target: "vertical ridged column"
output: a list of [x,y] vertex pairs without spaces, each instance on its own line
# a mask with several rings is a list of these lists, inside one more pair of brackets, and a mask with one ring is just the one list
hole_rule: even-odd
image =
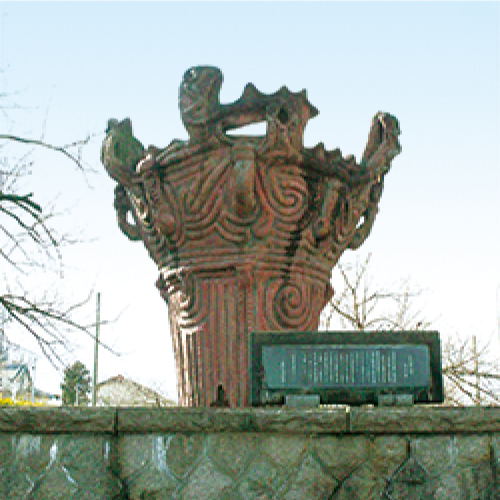
[[242,264],[234,271],[204,273],[200,276],[193,274],[190,278],[191,285],[185,288],[193,294],[188,298],[183,291],[172,292],[168,300],[170,325],[177,371],[179,404],[183,406],[210,406],[216,399],[218,386],[222,385],[225,395],[231,407],[249,406],[249,338],[252,331],[281,330],[317,330],[320,313],[327,299],[324,285],[306,280],[296,285],[284,284],[282,279],[274,279],[269,273],[254,270],[254,265]]

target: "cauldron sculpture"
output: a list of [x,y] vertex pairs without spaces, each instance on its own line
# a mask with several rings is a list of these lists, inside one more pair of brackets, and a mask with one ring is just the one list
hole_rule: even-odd
[[[117,182],[114,204],[120,229],[131,240],[141,240],[158,267],[159,275],[156,285],[168,305],[170,328],[176,362],[179,402],[180,406],[208,406],[212,404],[239,407],[249,405],[248,341],[251,331],[317,330],[321,311],[333,295],[330,280],[332,270],[345,250],[358,248],[368,237],[374,222],[386,175],[392,160],[401,150],[398,140],[400,132],[397,118],[379,111],[373,118],[365,150],[359,164],[352,155],[344,158],[339,150],[327,151],[322,143],[313,148],[303,147],[303,133],[308,120],[319,113],[309,102],[305,90],[295,94],[284,87],[272,95],[261,94],[252,83],[246,86],[240,99],[224,106],[218,101],[223,74],[215,67],[193,67],[185,73],[179,92],[181,117],[189,135],[189,141],[174,140],[167,148],[145,147],[132,135],[131,120],[109,120],[101,158],[108,173]],[[267,123],[266,135],[261,137],[228,135],[227,130],[262,121]]]

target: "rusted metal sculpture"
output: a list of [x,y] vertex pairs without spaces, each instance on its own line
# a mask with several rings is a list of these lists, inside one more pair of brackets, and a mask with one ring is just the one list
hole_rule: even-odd
[[[246,86],[240,99],[226,106],[218,102],[223,73],[215,67],[194,67],[185,73],[179,92],[181,118],[189,134],[189,141],[174,141],[165,149],[150,147],[146,150],[133,135],[130,119],[108,121],[107,135],[102,148],[102,161],[110,176],[116,181],[115,204],[119,227],[129,239],[142,241],[159,269],[158,287],[169,308],[170,327],[177,367],[179,402],[182,406],[210,406],[222,392],[231,407],[249,405],[248,338],[252,330],[317,330],[321,311],[334,293],[330,285],[331,272],[344,250],[358,248],[369,235],[375,219],[384,181],[392,160],[400,152],[398,120],[387,113],[378,113],[373,119],[366,148],[359,164],[352,155],[343,159],[340,150],[326,151],[322,143],[311,149],[303,147],[303,133],[308,120],[319,113],[306,97],[306,92],[293,93],[284,87],[272,95],[261,94],[252,83]],[[267,123],[266,135],[261,137],[226,135],[227,130],[262,121]]]

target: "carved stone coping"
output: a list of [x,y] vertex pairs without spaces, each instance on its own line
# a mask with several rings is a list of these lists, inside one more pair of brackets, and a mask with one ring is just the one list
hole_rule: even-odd
[[500,407],[459,407],[455,408],[445,407],[413,407],[411,408],[382,408],[364,409],[358,408],[350,410],[350,433],[355,434],[438,434],[450,434],[496,432],[500,432]]
[[367,435],[382,434],[475,434],[493,432],[500,432],[500,407],[477,407],[453,408],[445,407],[379,408],[351,408],[350,410],[325,408],[301,410],[267,408],[263,409],[169,408],[154,409],[148,408],[24,408],[0,407],[0,433],[52,434],[79,434],[83,433],[120,435],[133,434],[252,432],[263,432],[287,434],[363,434]]
[[25,407],[0,407],[0,432],[39,434],[77,434],[82,433],[105,434],[113,434],[116,427],[116,408],[76,408],[70,407],[47,408]]
[[173,432],[189,433],[194,432],[267,432],[291,434],[341,434],[346,432],[346,413],[344,409],[315,410],[263,409],[216,409],[196,408],[190,409],[181,408],[162,412],[151,412],[146,409],[118,409],[118,425],[120,433],[139,433],[152,432],[156,433]]

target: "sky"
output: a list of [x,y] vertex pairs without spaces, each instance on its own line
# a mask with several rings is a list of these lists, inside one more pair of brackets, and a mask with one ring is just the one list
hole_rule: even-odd
[[[304,146],[311,147],[322,141],[327,148],[362,157],[373,115],[381,110],[395,115],[400,123],[402,152],[391,164],[372,234],[357,252],[346,251],[340,262],[362,261],[371,252],[370,279],[375,286],[397,287],[407,278],[415,289],[424,289],[419,306],[443,339],[477,336],[480,342],[490,342],[492,353],[500,349],[498,319],[500,306],[499,27],[500,11],[498,2],[232,3],[93,3],[47,3],[1,2],[1,92],[9,106],[0,118],[0,130],[60,145],[93,136],[83,151],[85,172],[57,153],[34,148],[32,173],[21,181],[20,188],[33,192],[42,205],[53,204],[60,214],[52,223],[59,233],[67,233],[78,242],[63,249],[64,273],[33,274],[24,278],[32,292],[55,291],[67,304],[94,294],[78,314],[84,323],[95,321],[95,292],[101,292],[102,341],[121,353],[120,357],[99,349],[99,381],[121,374],[155,389],[175,401],[177,397],[174,361],[168,323],[168,309],[154,286],[158,272],[141,243],[128,241],[118,228],[113,207],[113,183],[100,163],[100,149],[108,118],[131,118],[135,136],[146,146],[166,147],[173,139],[188,139],[178,111],[178,89],[184,71],[195,65],[219,66],[225,76],[219,99],[226,104],[239,98],[246,83],[253,82],[260,91],[270,94],[285,85],[294,92],[307,89],[309,101],[321,112],[305,127]],[[45,359],[33,338],[9,322],[4,328],[9,338],[37,354],[36,386],[59,394],[62,374]],[[71,349],[62,354],[66,363],[80,360],[93,372],[93,341],[79,334],[70,336]],[[338,269],[332,275],[334,289],[341,290]],[[10,272],[2,261],[3,290]],[[265,133],[264,126],[256,126],[252,133]]]

